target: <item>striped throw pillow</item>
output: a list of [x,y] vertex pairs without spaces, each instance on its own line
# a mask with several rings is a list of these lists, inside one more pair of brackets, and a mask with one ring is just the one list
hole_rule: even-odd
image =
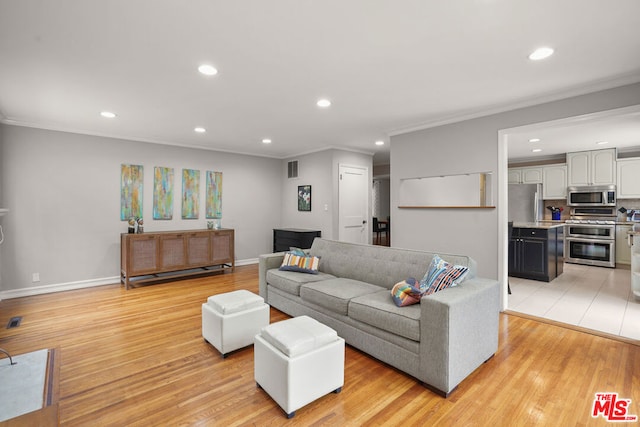
[[284,258],[279,270],[286,271],[293,271],[314,274],[318,274],[319,258],[314,256],[300,256],[290,252],[286,252],[284,255]]
[[454,286],[461,282],[468,271],[468,267],[450,264],[442,259],[437,255],[434,255],[429,268],[426,274],[420,282],[420,288],[424,290],[424,295],[428,295],[449,287]]

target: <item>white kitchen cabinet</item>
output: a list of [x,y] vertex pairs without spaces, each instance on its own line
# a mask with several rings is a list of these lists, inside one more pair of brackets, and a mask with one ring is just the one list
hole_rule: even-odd
[[517,184],[521,183],[522,177],[522,172],[520,168],[509,168],[508,171],[508,183],[511,184]]
[[517,184],[521,183],[528,184],[533,184],[542,183],[543,181],[542,167],[525,167],[521,168],[509,168],[508,173],[508,184]]
[[616,225],[616,235],[615,256],[617,264],[631,264],[631,249],[628,244],[628,236],[627,232],[631,230],[633,226],[631,225]]
[[543,199],[547,200],[552,199],[566,199],[567,179],[567,164],[562,164],[560,165],[551,165],[542,167],[543,177]]
[[627,159],[621,159],[617,161],[617,198],[619,199],[640,198],[640,158],[629,158]]
[[610,149],[567,153],[568,177],[568,186],[605,185],[616,184],[616,149]]

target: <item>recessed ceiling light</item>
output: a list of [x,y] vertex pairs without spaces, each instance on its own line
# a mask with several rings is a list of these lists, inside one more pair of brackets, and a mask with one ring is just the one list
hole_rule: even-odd
[[267,138],[263,139],[262,138],[262,143],[267,144],[268,144],[272,143],[272,140]]
[[607,141],[599,141],[595,143],[598,145],[604,145],[610,143]]
[[218,70],[214,67],[210,65],[206,64],[205,64],[198,66],[198,71],[203,74],[208,76],[212,76],[218,74]]
[[116,114],[112,112],[107,111],[103,111],[99,114],[103,117],[108,118],[115,118],[116,116]]
[[542,47],[537,49],[529,55],[529,59],[532,60],[539,60],[544,59],[550,56],[554,53],[554,49],[547,47]]
[[384,141],[380,140],[376,141],[375,140],[375,145],[381,146],[384,145]]
[[540,152],[543,150],[539,148],[535,148],[535,149],[530,150],[533,152]]
[[317,101],[317,106],[324,108],[326,108],[330,106],[331,105],[331,101],[327,99],[321,99]]
[[530,141],[528,142],[538,142],[541,140],[538,138],[533,138],[528,140]]
[[195,127],[194,130],[195,132],[200,133],[205,133],[206,131],[206,129],[202,127]]

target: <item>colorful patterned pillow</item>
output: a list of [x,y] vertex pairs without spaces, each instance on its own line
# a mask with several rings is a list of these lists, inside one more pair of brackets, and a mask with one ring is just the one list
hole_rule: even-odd
[[318,274],[319,258],[314,256],[300,256],[290,252],[286,252],[284,255],[284,258],[279,270],[286,271],[293,271],[314,274]]
[[394,285],[391,291],[392,299],[397,306],[401,307],[419,303],[422,295],[422,292],[420,288],[420,283],[414,278],[409,278]]
[[429,268],[426,274],[420,282],[420,288],[424,291],[424,295],[428,295],[449,287],[454,286],[461,282],[468,272],[468,267],[451,264],[441,259],[438,255],[434,255]]
[[302,249],[295,247],[290,247],[289,252],[295,255],[300,256],[307,256],[307,254]]

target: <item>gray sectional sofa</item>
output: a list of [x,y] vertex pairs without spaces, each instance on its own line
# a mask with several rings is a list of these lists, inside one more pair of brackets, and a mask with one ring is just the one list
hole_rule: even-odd
[[498,347],[499,288],[497,280],[476,277],[476,262],[467,256],[439,254],[446,262],[469,267],[469,272],[459,285],[422,297],[419,304],[402,307],[394,305],[390,290],[396,283],[411,277],[421,280],[428,268],[434,253],[377,246],[353,244],[316,238],[308,254],[320,257],[318,274],[279,270],[284,253],[261,255],[259,261],[259,293],[271,306],[292,316],[307,315],[334,329],[352,346],[411,375],[439,394],[447,396],[473,371],[493,356]]

